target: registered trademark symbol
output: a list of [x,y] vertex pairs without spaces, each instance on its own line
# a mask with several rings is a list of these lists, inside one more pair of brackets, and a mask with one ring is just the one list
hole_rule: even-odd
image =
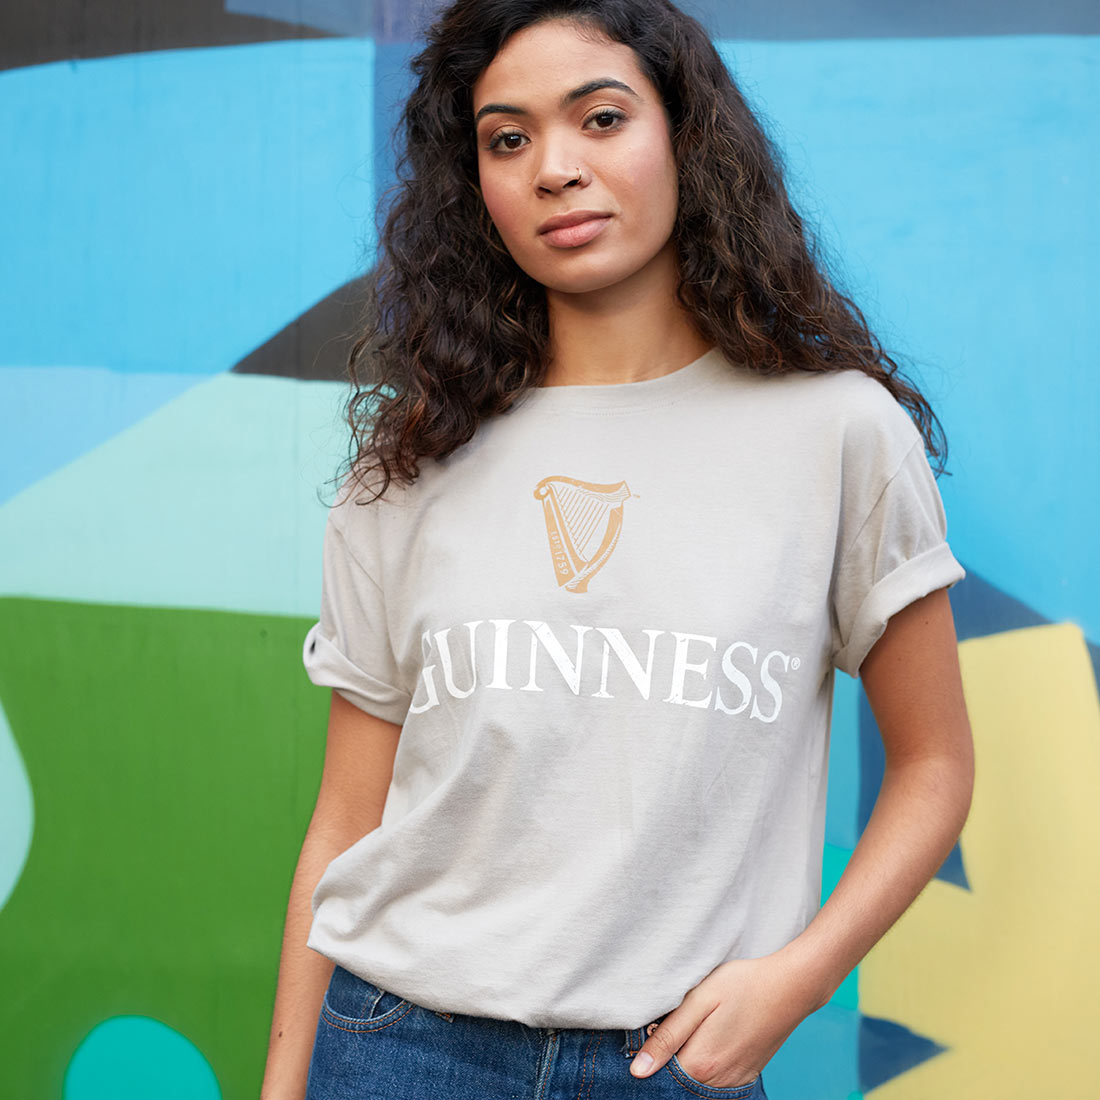
[[797,657],[793,657],[791,661],[791,665],[792,669],[797,670],[800,666],[800,659]]

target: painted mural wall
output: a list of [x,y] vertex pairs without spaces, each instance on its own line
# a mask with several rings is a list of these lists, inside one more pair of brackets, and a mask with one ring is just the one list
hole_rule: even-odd
[[[0,10],[0,1039],[0,1093],[25,1100],[256,1097],[262,1073],[287,891],[319,780],[328,692],[310,686],[300,665],[301,639],[317,614],[326,493],[344,448],[341,376],[355,323],[357,282],[373,261],[375,201],[392,176],[391,128],[420,14],[393,0],[235,0],[18,3]],[[1099,586],[1094,565],[1100,530],[1100,372],[1094,331],[1100,240],[1095,198],[1100,140],[1100,12],[1093,4],[809,4],[700,0],[694,6],[787,155],[792,191],[831,249],[847,286],[938,408],[951,444],[950,476],[941,480],[953,548],[969,575],[951,592],[979,762],[973,810],[958,847],[920,899],[823,1009],[797,1030],[766,1071],[772,1100],[1095,1098],[1100,1092],[1094,1033],[1100,1014],[1100,956],[1091,948],[1100,894]],[[838,676],[825,874],[835,883],[871,810],[882,766],[874,723],[856,681]]]

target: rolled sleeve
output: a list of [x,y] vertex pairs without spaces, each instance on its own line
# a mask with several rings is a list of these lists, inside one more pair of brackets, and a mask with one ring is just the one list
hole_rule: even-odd
[[946,518],[939,492],[921,441],[917,440],[909,450],[899,468],[887,483],[853,541],[840,559],[834,584],[835,665],[856,678],[862,663],[894,614],[930,592],[956,584],[966,574],[946,543]]
[[309,678],[315,685],[331,687],[358,708],[381,719],[399,724],[404,721],[412,698],[401,686],[398,667],[389,639],[382,590],[351,551],[331,512],[324,538],[321,608],[319,620],[308,631],[303,644],[303,663]]

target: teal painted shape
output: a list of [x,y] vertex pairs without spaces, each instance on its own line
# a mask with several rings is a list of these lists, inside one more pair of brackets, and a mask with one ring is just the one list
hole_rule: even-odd
[[185,1037],[159,1021],[144,1016],[121,1016],[108,1019],[97,1025],[83,1040],[71,1059],[65,1075],[63,1100],[189,1100],[221,1100],[221,1090],[214,1072],[201,1052]]
[[0,406],[3,428],[0,432],[0,502],[85,453],[198,382],[192,374],[126,374],[99,368],[64,367],[0,368]]
[[1076,621],[1090,637],[1100,637],[1100,586],[1094,583],[1094,558],[1100,535],[1097,482],[1100,465],[1100,385],[1095,368],[1094,299],[1100,280],[1100,220],[1094,216],[1096,179],[1100,176],[1100,113],[1096,109],[1100,38],[1044,36],[953,39],[724,44],[723,51],[751,100],[769,117],[790,162],[794,193],[812,222],[821,222],[851,289],[888,346],[922,365],[922,383],[945,423],[957,476],[941,480],[955,555],[976,565],[990,583],[1023,601],[1051,621]]
[[805,1019],[792,1033],[764,1070],[764,1084],[769,1100],[835,1100],[839,1097],[846,1097],[859,1088],[858,1065],[859,1052],[860,1014],[855,1010],[830,1003]]
[[[137,424],[0,506],[0,594],[24,594],[88,602],[207,608],[315,616],[319,607],[325,507],[318,497],[336,470],[345,446],[341,412],[345,385],[226,373],[199,383]],[[74,558],[74,532],[79,532],[78,557]]]
[[[823,850],[821,902],[822,906],[835,888],[845,870],[852,855],[852,849],[836,847],[827,843]],[[856,1010],[859,1004],[858,987],[858,966],[847,974],[830,998],[830,1003],[849,1009]]]
[[830,739],[828,789],[825,835],[826,843],[842,849],[853,850],[859,838],[858,822],[860,785],[859,764],[859,681],[837,671],[834,676],[834,689]]
[[11,896],[26,864],[34,829],[34,804],[32,787],[19,749],[3,709],[0,704],[0,910]]
[[4,261],[0,284],[1,362],[21,366],[73,364],[127,371],[208,374],[224,370],[361,270],[363,233],[373,236],[372,95],[374,46],[369,39],[318,39],[202,49],[168,50],[83,61],[69,61],[0,73],[0,144],[5,162],[0,178],[0,209],[19,213],[5,220],[0,246]]

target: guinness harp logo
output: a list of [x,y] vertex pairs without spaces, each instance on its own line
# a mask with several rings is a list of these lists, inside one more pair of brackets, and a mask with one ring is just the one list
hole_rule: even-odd
[[625,481],[612,485],[590,483],[562,476],[544,478],[535,488],[534,497],[542,502],[554,570],[558,585],[572,592],[586,592],[589,580],[605,564],[615,547],[621,531],[623,502],[631,496]]

